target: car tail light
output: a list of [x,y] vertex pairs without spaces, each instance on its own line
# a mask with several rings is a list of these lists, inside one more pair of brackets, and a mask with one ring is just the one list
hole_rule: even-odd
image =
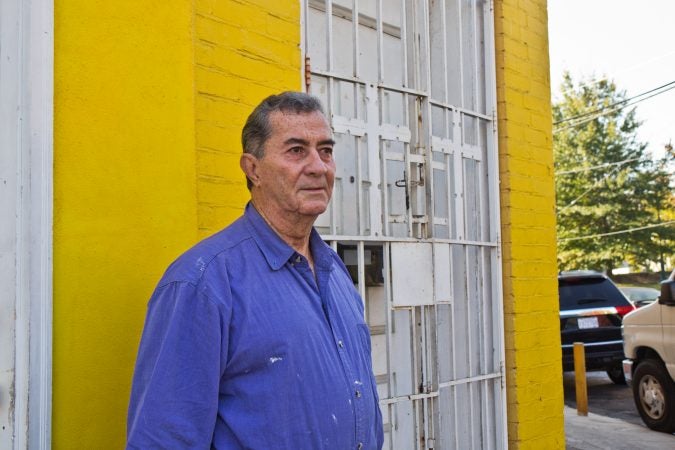
[[616,306],[617,313],[622,317],[623,317],[630,312],[636,309],[635,306],[631,305],[626,305],[624,306]]

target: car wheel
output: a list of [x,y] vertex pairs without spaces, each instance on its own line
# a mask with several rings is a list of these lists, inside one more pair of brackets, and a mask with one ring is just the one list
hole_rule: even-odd
[[634,400],[639,413],[647,426],[651,429],[658,431],[670,433],[675,432],[675,384],[669,375],[665,367],[659,360],[646,360],[639,363],[634,373],[632,385]]
[[621,385],[626,385],[626,380],[624,374],[622,365],[615,365],[608,369],[606,372],[608,376],[614,384]]

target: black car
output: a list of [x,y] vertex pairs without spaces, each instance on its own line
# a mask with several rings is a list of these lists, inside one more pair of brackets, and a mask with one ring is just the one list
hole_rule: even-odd
[[623,354],[622,325],[622,317],[636,308],[609,278],[601,273],[589,271],[573,271],[560,273],[558,277],[559,285],[560,323],[564,371],[574,370],[573,351],[573,343],[584,342],[586,371],[604,370],[615,384],[625,384],[622,366]]

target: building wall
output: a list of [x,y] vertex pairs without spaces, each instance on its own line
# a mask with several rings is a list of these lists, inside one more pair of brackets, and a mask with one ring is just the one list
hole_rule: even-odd
[[300,88],[299,3],[290,1],[284,7],[263,2],[160,0],[143,1],[55,0],[54,219],[53,448],[123,448],[125,437],[126,413],[135,357],[148,299],[156,282],[171,261],[201,236],[213,232],[240,214],[248,196],[238,165],[240,129],[252,105],[273,91]]
[[196,145],[197,167],[198,223],[200,235],[205,236],[214,233],[239,216],[248,197],[244,176],[239,167],[239,157],[241,153],[241,131],[248,113],[266,96],[282,90],[301,90],[300,51],[300,2],[292,0],[273,2],[262,0],[245,1],[197,0],[196,5],[195,25]]
[[[172,260],[198,238],[218,230],[239,215],[248,196],[238,165],[240,129],[251,107],[270,92],[300,88],[300,1],[269,2],[262,0],[197,0],[147,1],[55,0],[54,263],[53,448],[121,448],[124,444],[126,411],[135,356],[148,298],[161,273]],[[518,448],[560,448],[564,446],[556,284],[553,173],[545,0],[495,0],[502,198],[505,315],[510,446]]]
[[502,226],[503,275],[509,448],[564,448],[562,375],[558,307],[556,251],[554,169],[553,160],[546,0],[496,0],[495,5],[495,24]]

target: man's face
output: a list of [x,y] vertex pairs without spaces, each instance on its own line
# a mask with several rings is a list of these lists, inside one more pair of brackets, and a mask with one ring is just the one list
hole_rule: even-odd
[[255,162],[255,176],[254,185],[258,196],[267,209],[266,213],[316,217],[325,211],[332,195],[335,172],[332,132],[324,116],[319,112],[295,114],[275,111],[269,117],[272,132],[264,147],[264,156]]

